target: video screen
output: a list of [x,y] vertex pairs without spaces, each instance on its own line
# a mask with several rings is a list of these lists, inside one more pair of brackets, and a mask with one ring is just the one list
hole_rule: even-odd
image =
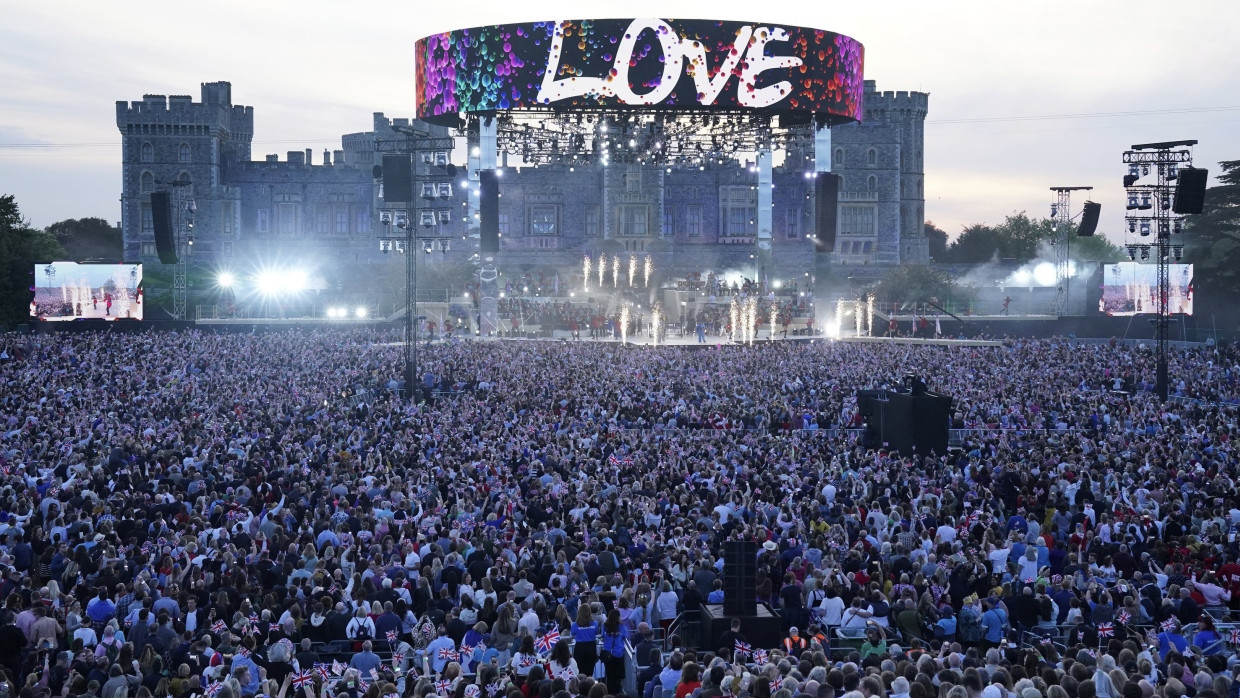
[[[1099,309],[1104,315],[1127,316],[1139,314],[1153,314],[1158,312],[1158,292],[1157,265],[1153,263],[1122,262],[1104,265],[1103,288]],[[1169,284],[1168,313],[1191,315],[1193,311],[1193,264],[1169,264]]]
[[49,321],[65,321],[83,319],[98,319],[107,320],[128,319],[141,320],[143,316],[142,292],[140,286],[142,279],[142,266],[138,264],[81,264],[74,262],[56,262],[49,264],[35,265],[35,293],[30,312],[32,318]]

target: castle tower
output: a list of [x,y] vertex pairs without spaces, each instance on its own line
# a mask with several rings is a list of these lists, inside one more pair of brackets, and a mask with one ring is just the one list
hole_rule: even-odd
[[928,93],[899,91],[877,92],[872,81],[866,81],[866,91],[864,104],[866,121],[874,120],[889,124],[898,129],[900,145],[899,174],[900,180],[900,220],[898,244],[900,261],[910,263],[925,263],[929,261],[928,244],[924,234],[924,124],[928,109]]
[[180,190],[195,201],[195,251],[205,258],[231,253],[231,241],[238,232],[240,212],[236,193],[221,185],[231,164],[248,161],[253,133],[253,107],[232,106],[230,82],[201,84],[201,102],[194,102],[189,95],[145,95],[141,101],[116,103],[117,126],[122,136],[122,224],[125,262],[155,261],[154,232],[150,206],[150,193],[160,188],[171,189],[173,182],[189,182]]

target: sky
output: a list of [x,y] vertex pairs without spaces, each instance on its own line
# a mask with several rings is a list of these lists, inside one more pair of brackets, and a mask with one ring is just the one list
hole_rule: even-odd
[[[414,114],[413,49],[415,40],[431,33],[470,26],[539,20],[617,17],[709,18],[816,27],[849,35],[865,44],[865,75],[882,89],[929,92],[925,163],[926,217],[954,236],[967,224],[1000,222],[1013,211],[1048,216],[1053,186],[1094,186],[1089,198],[1103,204],[1099,231],[1121,245],[1125,241],[1122,152],[1134,143],[1195,139],[1194,164],[1217,171],[1217,161],[1240,159],[1240,57],[1235,45],[1240,6],[1235,0],[1195,0],[1171,5],[1145,0],[1087,0],[1027,2],[894,0],[882,2],[793,1],[769,5],[720,0],[710,3],[661,0],[502,3],[488,0],[459,3],[300,0],[214,1],[203,3],[0,0],[0,194],[14,194],[23,214],[38,228],[62,219],[95,216],[118,222],[121,181],[120,135],[115,124],[115,101],[141,99],[143,94],[186,94],[199,101],[201,82],[230,81],[234,103],[255,107],[254,159],[291,150],[339,148],[341,134],[370,130],[373,112],[408,118]],[[1085,197],[1073,198],[1073,214],[1079,213]]]

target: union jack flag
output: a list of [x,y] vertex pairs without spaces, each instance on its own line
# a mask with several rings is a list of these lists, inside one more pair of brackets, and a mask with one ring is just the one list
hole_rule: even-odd
[[553,629],[545,633],[535,641],[535,648],[541,653],[549,653],[560,638],[559,630]]
[[486,689],[488,696],[494,698],[502,694],[503,690],[503,685],[499,682],[487,684]]
[[243,647],[237,650],[237,655],[243,657],[249,657],[251,653],[249,649]]
[[252,613],[248,618],[248,622],[252,624],[257,624],[260,620],[259,615]]
[[449,680],[442,680],[435,683],[436,692],[446,696],[451,694],[453,686],[453,682]]
[[750,644],[738,639],[735,641],[734,650],[738,658],[746,654],[749,654],[753,652],[752,646]]
[[332,673],[338,676],[342,675],[346,667],[341,663],[337,660],[333,660],[332,665]]
[[314,677],[311,671],[303,671],[296,674],[291,682],[294,688],[298,689],[313,685]]
[[214,698],[219,692],[222,688],[222,682],[213,682],[206,687],[205,691],[205,695],[210,698]]
[[1240,644],[1240,628],[1232,628],[1229,633],[1229,641],[1233,644]]
[[359,692],[363,694],[367,692],[370,684],[363,679],[359,678],[358,682]]
[[1132,617],[1130,612],[1123,610],[1117,615],[1117,620],[1120,624],[1125,625],[1129,624]]
[[393,663],[398,665],[403,661],[404,657],[403,653],[399,652],[393,652],[392,657]]
[[214,623],[211,627],[211,631],[215,633],[221,633],[227,629],[227,625],[224,621],[220,620]]
[[1098,637],[1110,637],[1114,635],[1114,626],[1110,623],[1100,623],[1097,628]]
[[769,656],[767,650],[758,649],[753,652],[753,660],[756,665],[765,665],[769,660]]
[[386,632],[386,637],[388,642],[393,644],[397,642],[399,635],[397,631],[391,630]]
[[321,679],[325,681],[330,677],[331,671],[330,665],[326,663],[316,663],[313,668],[318,674]]
[[1174,618],[1169,618],[1160,623],[1160,628],[1165,632],[1173,632],[1176,626],[1176,622]]
[[439,659],[447,661],[456,661],[460,658],[458,652],[450,648],[442,648],[438,650],[437,657]]

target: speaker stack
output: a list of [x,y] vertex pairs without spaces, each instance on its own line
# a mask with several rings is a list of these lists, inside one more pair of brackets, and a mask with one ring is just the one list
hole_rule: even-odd
[[[756,587],[757,546],[755,542],[747,540],[726,542],[724,552],[724,613],[730,616],[753,616],[757,610]],[[698,590],[704,592],[709,590]]]

